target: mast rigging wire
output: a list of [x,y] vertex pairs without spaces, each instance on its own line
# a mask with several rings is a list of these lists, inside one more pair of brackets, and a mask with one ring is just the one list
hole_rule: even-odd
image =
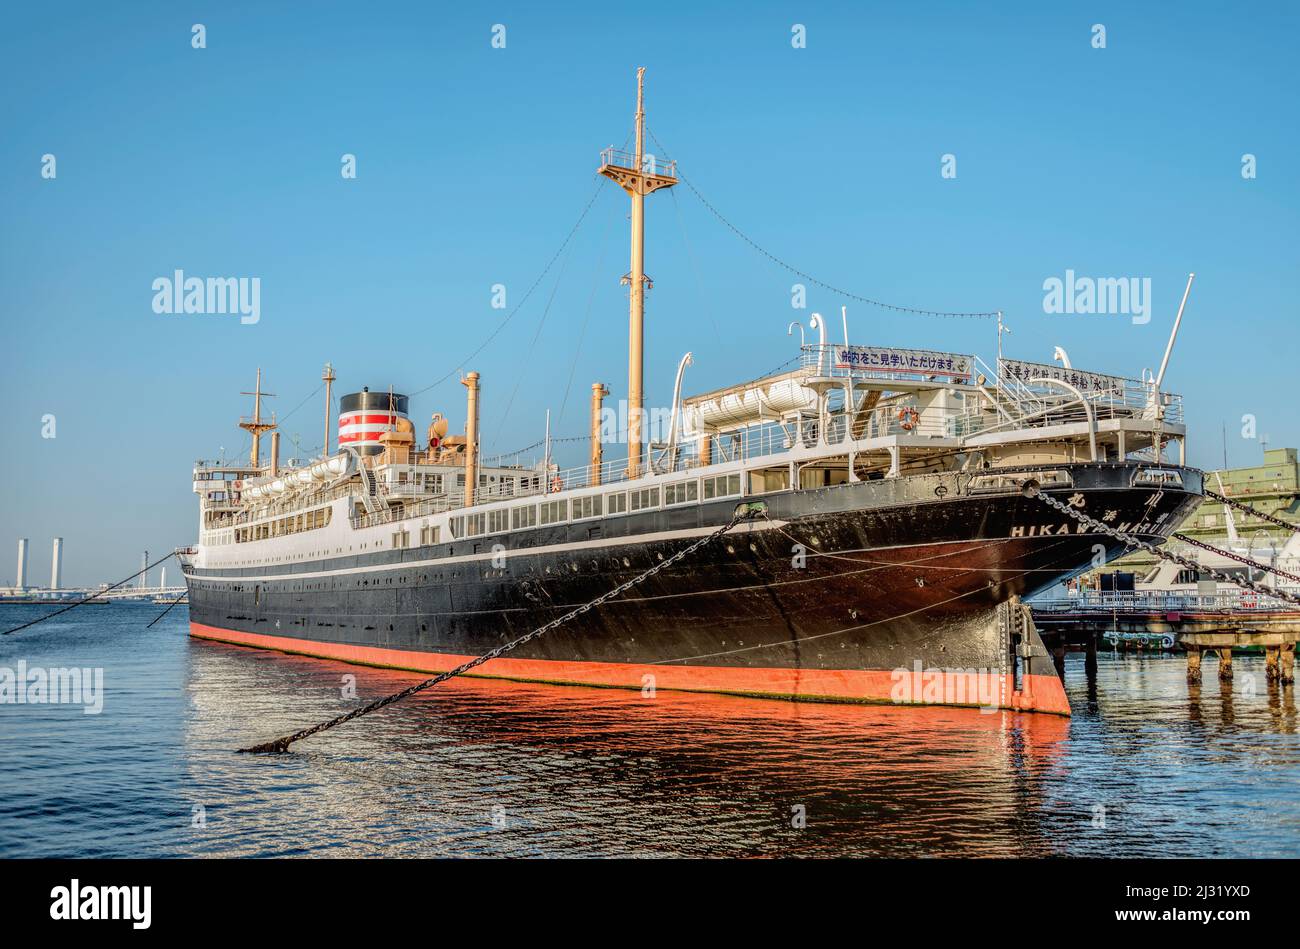
[[576,367],[590,319],[608,246],[608,240],[614,219],[612,217],[607,223],[600,242],[600,253],[595,270],[582,325],[573,356],[561,406],[556,421],[557,426],[562,423],[576,372]]
[[[998,315],[997,311],[944,311],[896,305],[858,295],[827,283],[795,267],[767,250],[743,232],[715,208],[689,179],[678,173],[677,178],[687,186],[713,216],[755,250],[784,269],[807,281],[839,296],[869,305],[897,312],[948,318],[993,318]],[[648,133],[665,159],[672,160],[651,129],[647,128]]]
[[[565,256],[536,330],[532,338],[523,362],[523,366],[528,366],[541,335],[563,278],[564,273],[571,258],[571,253]],[[498,433],[504,430],[505,424],[508,419],[524,377],[525,373],[521,372],[516,376],[515,383],[497,428]]]
[[412,398],[420,395],[440,385],[457,374],[463,366],[476,357],[493,342],[525,304],[550,271],[579,229],[603,189],[602,183],[598,181],[592,195],[575,223],[554,254],[520,301],[476,349],[457,363],[457,366],[429,385],[410,394]]

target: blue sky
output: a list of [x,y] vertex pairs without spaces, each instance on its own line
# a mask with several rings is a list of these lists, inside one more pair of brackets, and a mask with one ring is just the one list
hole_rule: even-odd
[[[826,282],[875,299],[939,309],[1005,311],[1008,355],[1045,362],[1061,344],[1077,366],[1131,376],[1158,364],[1188,271],[1198,274],[1166,385],[1186,395],[1192,463],[1219,465],[1224,421],[1233,464],[1258,460],[1260,445],[1239,436],[1247,412],[1275,447],[1300,443],[1295,403],[1298,184],[1294,57],[1300,22],[1293,8],[1252,7],[1248,16],[1221,4],[745,4],[658,3],[633,34],[608,4],[58,4],[9,8],[0,40],[0,283],[5,342],[0,437],[9,450],[0,477],[0,578],[12,577],[17,537],[32,538],[32,582],[46,583],[50,537],[64,535],[67,582],[113,581],[137,568],[141,549],[164,551],[197,535],[189,472],[195,458],[245,452],[246,436],[234,427],[259,364],[276,408],[306,452],[321,442],[320,367],[333,360],[342,393],[366,385],[414,393],[459,367],[482,372],[485,449],[519,448],[540,438],[547,406],[559,436],[580,434],[591,381],[626,390],[627,199],[595,174],[599,150],[631,132],[635,66],[648,67],[648,125],[709,201],[766,249]],[[647,402],[668,404],[677,359],[693,350],[686,388],[696,392],[765,371],[794,355],[785,324],[818,309],[838,325],[839,298],[810,286],[807,312],[790,309],[791,275],[744,246],[684,187],[648,199]],[[260,277],[262,319],[153,313],[151,281],[180,267],[189,275]],[[910,317],[850,303],[854,341],[994,354],[991,322]],[[1152,278],[1153,319],[1043,313],[1043,280],[1070,269],[1085,276]],[[463,362],[510,312],[491,308],[491,285],[502,283],[513,308],[596,193],[585,223],[526,306],[471,364]],[[463,389],[453,378],[412,401],[419,431],[433,410],[464,421]],[[343,154],[357,155],[357,179],[340,177]],[[41,178],[41,155],[56,155],[57,178]],[[191,48],[193,23],[207,27],[207,49]],[[941,178],[941,155],[956,156],[957,177]],[[791,25],[806,26],[807,48],[791,47]],[[1258,177],[1242,179],[1244,153],[1256,155]],[[41,438],[43,415],[55,415],[57,438]],[[1091,46],[1094,23],[1106,25],[1106,49]],[[506,48],[491,47],[495,23],[506,25]]]

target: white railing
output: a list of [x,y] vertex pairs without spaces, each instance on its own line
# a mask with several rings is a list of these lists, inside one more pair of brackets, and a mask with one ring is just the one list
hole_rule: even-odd
[[1029,603],[1036,610],[1044,612],[1104,612],[1123,614],[1157,612],[1227,612],[1298,611],[1294,604],[1277,598],[1242,590],[1228,590],[1210,594],[1170,591],[1102,592],[1090,591],[1066,597],[1036,598]]
[[661,160],[649,152],[643,155],[642,166],[638,168],[635,154],[619,149],[610,147],[603,150],[600,154],[601,165],[607,165],[639,171],[645,174],[676,178],[676,160]]

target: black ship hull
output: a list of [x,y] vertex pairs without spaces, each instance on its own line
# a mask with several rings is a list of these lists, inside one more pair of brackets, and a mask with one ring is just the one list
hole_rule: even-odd
[[[980,491],[969,474],[933,474],[765,495],[767,517],[747,522],[624,595],[475,670],[476,674],[548,682],[650,689],[680,689],[826,701],[975,705],[1070,714],[1063,688],[1020,600],[1125,552],[1119,540],[1089,530],[1012,487]],[[642,572],[730,519],[739,498],[551,526],[428,546],[238,570],[186,566],[192,636],[237,644],[418,671],[443,671],[523,634]],[[1052,465],[1071,476],[1071,487],[1048,491],[1106,523],[1159,543],[1200,501],[1200,472],[1181,468],[1182,486],[1136,484],[1137,464]],[[1026,467],[1014,479],[1042,473]]]

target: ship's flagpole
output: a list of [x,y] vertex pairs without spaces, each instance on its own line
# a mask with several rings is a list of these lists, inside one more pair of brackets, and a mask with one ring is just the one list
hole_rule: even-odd
[[1185,307],[1195,275],[1193,271],[1189,276],[1184,292],[1159,370],[1156,376],[1154,386],[1156,390],[1160,389],[1170,358],[1181,323]]

